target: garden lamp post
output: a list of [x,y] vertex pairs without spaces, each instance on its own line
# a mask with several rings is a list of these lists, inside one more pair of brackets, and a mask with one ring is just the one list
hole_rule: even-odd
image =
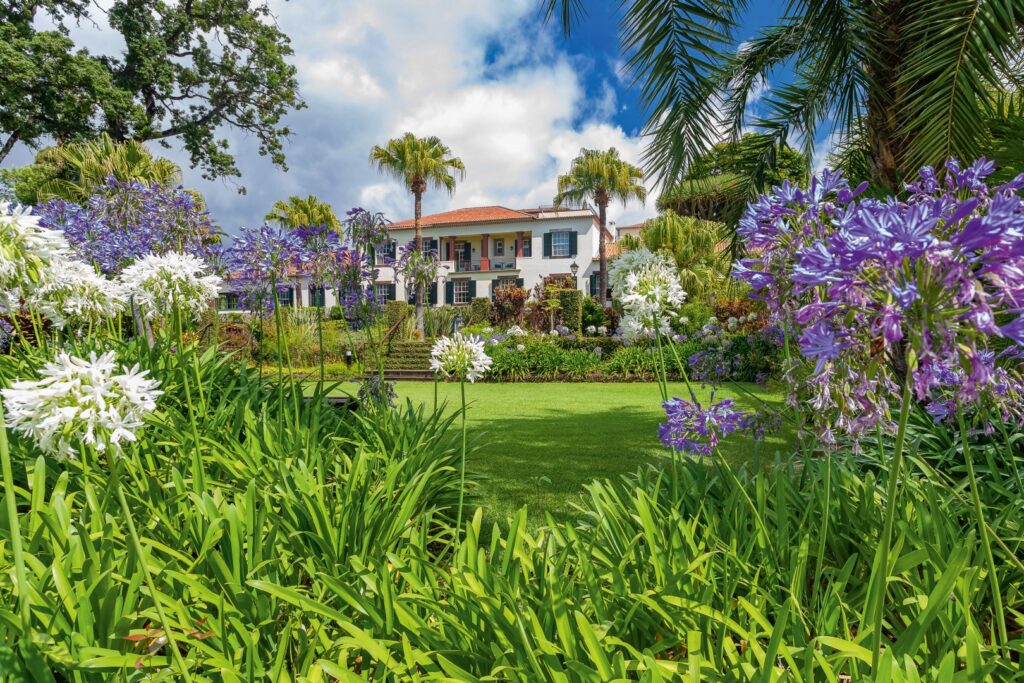
[[574,284],[578,287],[578,283],[577,274],[579,269],[579,265],[574,260],[570,266],[570,270],[574,280]]

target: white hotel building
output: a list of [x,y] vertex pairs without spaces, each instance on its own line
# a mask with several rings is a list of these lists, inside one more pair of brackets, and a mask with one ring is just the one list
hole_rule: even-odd
[[[494,290],[505,283],[531,289],[548,277],[571,277],[573,264],[577,265],[576,286],[586,294],[597,295],[599,218],[589,205],[578,209],[549,207],[515,210],[499,206],[488,206],[454,210],[421,217],[424,245],[438,251],[441,266],[439,278],[426,294],[430,305],[468,305],[474,297],[493,297]],[[311,287],[307,279],[299,275],[281,296],[284,304],[301,306],[318,305],[332,306],[337,302],[333,291]],[[386,262],[385,253],[378,257],[375,289],[378,299],[412,301],[414,296]],[[392,242],[388,255],[393,255],[415,238],[413,219],[390,224]],[[237,307],[237,297],[226,292],[221,298],[220,309],[229,310]],[[606,230],[608,257],[616,250],[611,234]]]

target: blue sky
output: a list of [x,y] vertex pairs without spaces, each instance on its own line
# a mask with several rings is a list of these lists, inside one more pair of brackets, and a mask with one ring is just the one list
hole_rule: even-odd
[[[366,161],[371,147],[405,131],[439,135],[467,165],[467,176],[453,197],[434,191],[425,196],[426,213],[464,206],[499,204],[517,208],[551,203],[558,173],[564,172],[581,147],[617,147],[628,161],[639,162],[644,143],[639,135],[645,120],[636,93],[630,90],[621,71],[617,29],[617,1],[589,0],[588,14],[568,40],[554,24],[544,25],[539,0],[306,0],[268,0],[282,28],[292,39],[301,90],[309,108],[290,114],[286,122],[295,133],[286,145],[289,172],[282,171],[257,154],[255,141],[231,130],[226,133],[241,168],[248,195],[238,195],[238,182],[203,181],[197,172],[186,170],[186,184],[204,192],[216,220],[226,231],[260,222],[275,200],[294,194],[314,194],[332,203],[340,214],[355,204],[383,212],[396,221],[411,215],[412,199],[398,183],[376,173]],[[781,0],[754,3],[737,38],[745,41],[781,14]],[[77,29],[75,38],[93,51],[110,53],[120,51],[119,37],[101,25]],[[646,203],[612,208],[609,217],[625,225],[655,214],[653,198]],[[5,166],[29,162],[34,152],[22,146],[8,157]],[[174,147],[158,151],[187,166],[187,157]]]

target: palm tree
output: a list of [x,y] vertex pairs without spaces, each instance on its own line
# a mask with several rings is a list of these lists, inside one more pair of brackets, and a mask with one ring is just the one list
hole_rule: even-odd
[[[757,126],[779,143],[792,135],[803,139],[806,152],[829,128],[843,138],[862,134],[867,149],[871,182],[880,190],[894,190],[923,164],[938,165],[951,155],[970,160],[984,152],[992,113],[992,91],[1007,92],[1019,98],[1021,81],[1019,17],[1024,16],[1024,0],[788,0],[781,17],[752,40],[740,43],[736,31],[743,23],[747,0],[677,0],[667,12],[664,0],[630,0],[624,4],[621,34],[629,70],[641,86],[641,96],[649,114],[646,132],[651,138],[644,163],[666,186],[676,181],[701,154],[719,141],[724,128],[735,140],[749,122],[751,90],[771,76],[772,88],[758,106]],[[557,14],[568,32],[583,8],[582,0],[546,0],[549,17]],[[777,146],[765,146],[762,162],[771,167]],[[780,75],[794,65],[791,77]]]
[[85,202],[110,176],[119,181],[137,181],[157,183],[163,186],[175,187],[182,182],[181,169],[172,160],[153,156],[144,144],[135,140],[117,141],[104,133],[97,139],[86,142],[64,144],[41,151],[37,156],[36,163],[46,168],[53,169],[55,177],[40,185],[36,193],[36,203],[42,203],[48,199],[59,198],[78,203]]
[[[403,136],[389,140],[384,146],[374,146],[370,153],[370,163],[380,171],[401,181],[414,196],[414,223],[416,248],[422,251],[422,196],[428,187],[446,190],[450,196],[455,192],[457,174],[459,181],[465,177],[465,167],[460,158],[452,156],[451,149],[435,136],[420,138],[407,131]],[[416,313],[417,325],[422,329],[424,288],[416,286]]]
[[599,208],[600,225],[599,236],[599,263],[600,301],[605,302],[608,286],[606,244],[606,210],[610,200],[617,199],[625,205],[630,199],[646,200],[646,189],[642,183],[645,174],[640,168],[620,159],[617,149],[599,150],[584,148],[573,161],[568,173],[558,176],[558,192],[553,200],[557,206],[567,202],[577,204],[590,197]]
[[304,198],[294,195],[285,200],[278,200],[266,215],[265,221],[276,223],[283,228],[289,228],[325,226],[333,230],[339,230],[341,225],[331,205],[311,195]]
[[667,253],[675,260],[681,284],[691,299],[698,299],[713,291],[717,292],[722,287],[724,278],[731,262],[729,248],[731,229],[723,223],[680,215],[669,209],[648,221],[642,231],[640,239],[650,251]]

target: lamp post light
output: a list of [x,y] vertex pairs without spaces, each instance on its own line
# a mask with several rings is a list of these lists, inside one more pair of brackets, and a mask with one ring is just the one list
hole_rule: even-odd
[[570,270],[574,280],[575,285],[576,285],[578,289],[578,284],[577,274],[579,270],[579,266],[574,259],[570,266]]

